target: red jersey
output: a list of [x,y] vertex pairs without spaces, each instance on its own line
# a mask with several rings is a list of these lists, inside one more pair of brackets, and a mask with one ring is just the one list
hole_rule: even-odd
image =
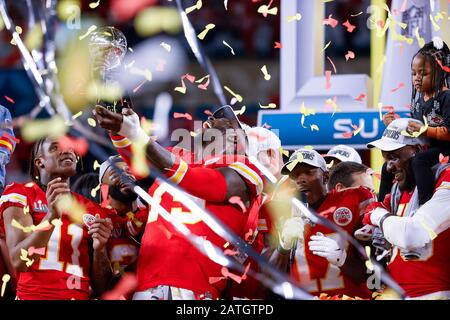
[[[309,249],[308,244],[311,236],[319,232],[336,240],[338,234],[322,225],[316,224],[315,226],[305,225],[304,236],[304,246],[296,250],[294,262],[291,273],[296,280],[303,285],[308,292],[314,295],[325,293],[331,296],[342,294],[349,296],[364,298],[370,298],[371,295],[365,283],[358,283],[350,277],[341,272],[340,268],[328,262],[327,259],[313,254]],[[318,210],[321,216],[329,220],[343,229],[352,237],[355,230],[362,219],[362,215],[366,206],[371,202],[375,200],[375,196],[367,189],[363,187],[349,189],[339,192],[333,189],[328,195]],[[356,251],[352,246],[347,244],[347,256],[357,255]]]
[[[450,246],[450,229],[441,233],[429,244],[425,247],[426,253],[417,260],[405,260],[400,253],[398,247],[393,247],[391,258],[387,268],[388,272],[397,283],[404,289],[407,296],[412,297],[416,297],[436,292],[450,290],[450,257],[448,253]],[[440,176],[435,187],[435,192],[440,188],[450,188],[450,168],[447,168]],[[407,209],[412,193],[403,192],[400,200],[398,209],[396,213],[399,216],[403,216]]]
[[[35,299],[50,299],[54,300],[65,299],[89,299],[90,269],[90,261],[88,251],[88,228],[81,222],[72,221],[67,213],[63,213],[61,217],[61,224],[56,224],[45,250],[45,254],[35,260],[26,272],[18,272],[17,297],[22,300]],[[7,186],[0,200],[0,212],[1,224],[3,224],[3,212],[9,207],[14,206],[28,210],[33,220],[33,225],[38,225],[48,212],[46,193],[32,181],[26,184],[14,183]],[[110,212],[78,194],[72,193],[74,197],[86,210],[86,214],[100,214],[104,219]]]
[[[212,281],[212,278],[222,277],[220,266],[198,251],[164,219],[159,217],[156,208],[152,207],[149,212],[148,221],[145,229],[138,260],[137,274],[139,283],[137,291],[142,291],[160,285],[168,285],[188,289],[217,299],[225,286],[225,281]],[[168,211],[187,226],[193,234],[204,237],[219,248],[223,248],[226,241],[216,234],[200,219],[186,208],[166,191],[165,186],[158,181],[149,189],[149,194]],[[262,191],[263,182],[259,172],[244,156],[241,160],[227,165],[225,161],[215,161],[212,159],[201,164],[191,165],[182,162],[174,167],[172,172],[166,173],[170,179],[189,192],[190,188],[180,174],[183,166],[188,170],[195,167],[212,168],[228,167],[239,173],[249,187],[251,207],[257,196]],[[213,214],[223,223],[236,233],[241,235],[247,221],[247,216],[239,206],[226,202],[211,202],[191,196],[198,204]],[[222,186],[203,186],[207,188],[219,188]],[[224,158],[216,158],[216,160],[221,160]]]

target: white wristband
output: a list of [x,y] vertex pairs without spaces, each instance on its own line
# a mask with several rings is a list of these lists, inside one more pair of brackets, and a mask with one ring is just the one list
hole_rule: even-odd
[[370,215],[370,219],[373,225],[380,227],[380,222],[382,217],[390,213],[386,209],[378,207],[372,211],[372,214]]
[[123,120],[120,131],[118,133],[123,136],[134,142],[138,141],[147,144],[150,138],[141,127],[139,122],[139,118],[137,114],[133,113],[132,115],[123,115]]

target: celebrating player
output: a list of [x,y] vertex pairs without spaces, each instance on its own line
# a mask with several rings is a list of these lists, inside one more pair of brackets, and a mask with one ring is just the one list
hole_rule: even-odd
[[[72,148],[64,147],[56,138],[46,138],[36,142],[33,148],[30,164],[30,174],[33,181],[25,184],[13,183],[7,186],[1,198],[0,212],[6,233],[6,240],[12,265],[18,271],[17,298],[22,300],[35,299],[89,299],[89,285],[92,285],[98,294],[104,290],[110,267],[107,257],[105,246],[112,229],[110,221],[106,218],[108,211],[79,195],[69,191],[69,180],[76,172],[77,157]],[[73,205],[83,206],[81,217],[66,206],[62,209],[60,199],[64,197]]]

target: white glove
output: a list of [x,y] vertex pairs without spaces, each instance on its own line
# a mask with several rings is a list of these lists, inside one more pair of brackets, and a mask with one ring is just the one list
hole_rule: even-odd
[[311,241],[308,242],[309,250],[314,254],[326,258],[330,263],[337,266],[337,267],[341,267],[345,262],[347,254],[345,250],[339,245],[337,241],[328,237],[326,237],[321,233],[319,232],[315,235],[311,236]]
[[141,127],[138,115],[130,109],[122,109],[123,120],[120,131],[118,133],[123,136],[134,142],[138,141],[146,144],[150,139],[150,138]]
[[294,245],[295,241],[300,240],[300,242],[303,242],[304,223],[301,217],[293,217],[286,220],[283,226],[281,236],[280,243],[281,247],[287,250],[291,249]]

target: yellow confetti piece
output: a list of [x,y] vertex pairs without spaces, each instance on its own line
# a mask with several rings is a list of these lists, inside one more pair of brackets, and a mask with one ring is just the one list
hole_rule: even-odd
[[214,24],[209,24],[207,25],[206,25],[204,30],[197,36],[200,40],[204,40],[204,39],[209,31],[210,30],[216,27],[215,26]]
[[93,169],[94,171],[99,168],[100,168],[100,165],[98,161],[96,160],[95,160],[93,165]]
[[435,31],[441,30],[440,29],[440,27],[436,22],[431,14],[430,15],[430,21],[431,21]]
[[264,109],[275,108],[278,106],[274,103],[269,103],[267,106],[259,104],[260,108]]
[[82,115],[83,113],[84,112],[80,111],[79,112],[72,116],[72,120],[74,120]]
[[271,75],[268,73],[266,65],[264,65],[261,69],[262,72],[264,76],[264,79],[267,81],[271,79]]
[[30,51],[37,48],[40,48],[42,44],[43,39],[43,35],[42,28],[40,24],[37,24],[31,28],[27,33],[24,42],[26,46]]
[[196,4],[192,6],[185,9],[186,14],[188,14],[195,10],[200,10],[202,7],[202,0],[198,0]]
[[51,224],[55,226],[56,227],[62,226],[62,220],[58,218],[59,219],[53,219],[51,222]]
[[23,30],[22,29],[20,26],[16,26],[15,29],[18,34],[21,34]]
[[223,246],[223,248],[227,248],[229,246],[229,242],[226,242]]
[[199,134],[198,133],[191,131],[190,132],[191,137],[195,137]]
[[288,16],[287,18],[287,22],[298,21],[300,21],[302,17],[303,16],[299,13],[296,14],[292,16]]
[[285,150],[281,147],[279,147],[279,150],[280,154],[287,156],[285,157],[289,156],[289,151]]
[[168,44],[164,42],[161,42],[160,44],[166,51],[171,52],[171,46]]
[[99,99],[113,103],[115,101],[120,100],[123,95],[123,90],[119,83],[111,83],[107,85],[101,82],[95,81],[88,87],[87,92],[88,97],[92,100],[96,100]]
[[35,226],[36,225],[33,225],[25,227],[20,224],[17,220],[13,219],[11,222],[11,226],[23,231],[24,233],[28,233],[41,230],[46,228],[49,226],[49,222],[46,220]]
[[[315,148],[313,146],[309,145],[305,146],[304,145],[303,149],[313,150]],[[301,158],[302,162],[303,160],[303,155]],[[297,158],[299,158],[299,155],[297,155]]]
[[92,118],[88,118],[87,121],[90,126],[95,127],[96,127],[96,121]]
[[257,12],[263,14],[263,15],[265,18],[268,14],[273,15],[277,15],[278,11],[278,8],[276,7],[270,8],[266,5],[263,5],[258,8]]
[[100,184],[98,185],[90,191],[92,192],[90,193],[93,198],[95,198],[97,193],[100,188]]
[[59,116],[55,116],[50,119],[40,120],[27,121],[21,129],[22,136],[25,141],[29,142],[33,142],[42,138],[50,136],[55,137],[61,137],[67,132],[67,128],[65,124],[63,119]]
[[3,297],[5,292],[7,283],[10,281],[11,277],[9,274],[4,274],[2,277],[2,282],[3,282],[2,284],[0,296]]
[[330,40],[321,51],[322,52],[323,52],[330,46],[331,42]]
[[99,6],[100,2],[100,0],[97,0],[97,2],[91,2],[89,5],[90,8],[93,9],[97,8]]
[[413,132],[411,134],[405,130],[401,131],[401,134],[405,136],[416,138],[423,134],[428,128],[428,123],[425,116],[423,118],[425,124],[421,127],[419,131]]
[[29,212],[29,206],[28,205],[23,208],[24,215],[27,215]]
[[146,80],[151,81],[152,81],[152,72],[148,69],[141,70],[141,69],[133,67],[130,68],[130,73],[132,74],[139,75],[143,76]]
[[329,169],[333,167],[334,163],[334,160],[331,161],[331,162],[327,164],[327,168]]
[[94,31],[98,28],[97,27],[96,25],[93,25],[89,27],[86,33],[79,37],[79,40],[82,40],[92,33]]
[[235,55],[235,53],[233,49],[227,42],[223,41],[223,44],[228,47],[231,51],[232,54]]
[[143,223],[137,219],[133,213],[132,212],[128,212],[127,215],[128,219],[132,220],[138,228],[142,226]]
[[4,27],[4,23],[2,18],[0,15],[0,31],[2,31]]
[[[57,199],[56,206],[59,211],[68,214],[69,218],[73,221],[77,223],[82,224],[83,222],[82,217],[85,212],[86,214],[86,208],[71,195],[69,194],[62,194]],[[51,222],[53,223],[56,219]]]
[[374,270],[374,267],[371,261],[370,260],[371,252],[371,248],[369,246],[365,246],[365,250],[368,258],[369,258],[366,262],[365,264],[367,268],[368,269],[372,271]]
[[415,30],[415,34],[419,47],[422,48],[425,44],[425,40],[421,37],[420,36],[419,32],[419,28],[418,26]]
[[246,106],[244,104],[240,110],[234,111],[235,115],[238,116],[244,114],[246,110]]
[[362,123],[360,127],[353,132],[353,136],[355,136],[363,129],[364,125],[364,123]]
[[382,111],[383,103],[381,102],[378,103],[379,117],[380,121],[382,121]]
[[134,141],[132,145],[132,166],[135,170],[138,176],[144,177],[148,176],[150,172],[146,160],[146,145],[147,145],[144,141],[140,140],[141,141]]
[[315,115],[316,111],[314,108],[309,108],[305,107],[305,105],[303,101],[302,104],[300,108],[300,113],[304,115],[306,118],[306,116]]
[[294,161],[287,165],[286,168],[290,171],[292,171],[298,163],[298,160],[294,160]]
[[315,124],[311,124],[313,125],[310,125],[311,131],[315,131],[313,130],[319,131],[319,127]]
[[129,69],[130,68],[134,65],[136,61],[134,60],[124,66],[125,69]]
[[238,102],[242,102],[243,100],[242,96],[233,92],[231,89],[226,86],[224,86],[225,90],[226,90],[234,97],[235,97]]

